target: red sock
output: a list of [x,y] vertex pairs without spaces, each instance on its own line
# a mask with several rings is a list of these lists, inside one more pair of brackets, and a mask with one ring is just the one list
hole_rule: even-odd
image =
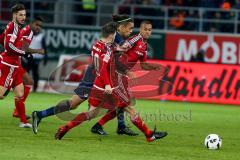
[[13,116],[14,116],[18,117],[19,115],[19,113],[16,107],[16,105],[14,109]]
[[85,112],[78,114],[74,119],[68,122],[66,126],[69,130],[77,126],[78,125],[79,125],[83,122],[88,120],[89,118],[87,113]]
[[22,98],[15,98],[15,105],[17,110],[19,114],[20,121],[24,123],[27,123],[27,120],[25,114],[25,110],[24,97],[20,97]]
[[[29,85],[24,85],[24,96],[23,100],[25,103],[27,96],[28,98],[28,96],[30,92],[31,86]],[[16,106],[15,105],[14,113],[13,111],[13,116],[19,116],[19,112]]]
[[25,103],[27,96],[28,98],[29,92],[30,94],[31,85],[24,85],[24,101]]
[[98,122],[98,124],[100,124],[102,126],[109,121],[116,117],[116,110],[110,110],[112,111],[108,111]]
[[136,116],[131,118],[132,123],[140,130],[144,133],[146,137],[150,137],[152,134],[152,132],[144,122],[141,118],[141,116],[140,118],[137,114]]

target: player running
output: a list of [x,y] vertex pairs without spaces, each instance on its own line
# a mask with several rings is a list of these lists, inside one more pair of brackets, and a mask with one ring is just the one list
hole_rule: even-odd
[[[23,56],[27,54],[26,52],[32,53],[32,51],[36,52],[36,50],[31,50],[25,45],[25,41],[31,39],[33,34],[31,30],[28,32],[22,31],[20,27],[22,25],[25,23],[26,15],[26,11],[24,5],[20,4],[16,4],[12,9],[13,21],[8,24],[4,32],[4,47],[5,51],[1,55],[2,61],[1,59],[0,68],[1,73],[0,82],[0,99],[4,98],[10,88],[13,88],[15,95],[15,105],[19,113],[20,122],[19,127],[24,128],[31,128],[33,125],[29,124],[25,115],[25,106],[24,102],[25,100],[24,95],[23,76],[24,72],[21,66],[19,56]],[[26,36],[28,37],[23,37]]]
[[[32,122],[33,127],[33,131],[36,135],[38,127],[38,126],[41,121],[41,119],[64,112],[75,109],[83,102],[88,99],[89,93],[93,85],[93,83],[95,79],[94,69],[94,65],[92,64],[93,65],[89,65],[85,72],[84,76],[79,85],[74,91],[75,93],[70,100],[64,100],[60,102],[55,106],[49,108],[45,110],[39,111],[35,111],[32,113],[33,123]],[[124,46],[124,48],[128,48],[129,46],[134,44],[136,40],[134,40],[127,42],[126,43],[124,39],[128,38],[132,32],[134,25],[133,21],[129,16],[121,15],[113,15],[113,21],[117,23],[118,32],[116,33],[115,42],[117,44]],[[119,112],[119,117],[117,133],[120,134],[124,134],[134,136],[132,135],[137,135],[125,125],[123,116],[123,112],[120,114]]]
[[[113,58],[114,54],[114,50],[107,46],[105,47],[108,49],[106,53],[100,53],[96,51],[95,55],[93,49],[93,56],[98,55],[100,61],[102,60],[102,65],[98,65],[101,67],[97,77],[94,82],[94,86],[89,99],[89,103],[91,108],[89,112],[82,112],[71,121],[64,126],[60,127],[58,131],[55,135],[55,139],[61,140],[64,135],[70,130],[85,121],[90,120],[96,117],[100,113],[104,110],[108,109],[110,113],[116,109],[113,106],[124,109],[126,112],[130,114],[131,120],[134,125],[145,134],[147,142],[150,142],[167,136],[167,132],[158,132],[154,130],[150,130],[147,125],[143,122],[141,118],[135,111],[134,107],[129,105],[130,100],[129,93],[119,92],[120,90],[123,91],[121,83],[126,83],[123,81],[118,81],[126,78],[121,74],[116,71],[115,59]],[[135,46],[126,53],[127,57],[132,59],[127,60],[123,54],[120,58],[120,62],[127,67],[125,71],[126,72],[134,66],[139,59],[142,64],[142,68],[146,70],[156,70],[160,69],[160,66],[146,63],[146,52],[147,46],[145,40],[148,39],[151,34],[152,30],[152,24],[147,21],[143,21],[141,25],[140,31],[142,38],[138,40]],[[124,86],[126,92],[128,86]],[[105,56],[101,59],[102,55]],[[97,63],[101,64],[99,61]]]

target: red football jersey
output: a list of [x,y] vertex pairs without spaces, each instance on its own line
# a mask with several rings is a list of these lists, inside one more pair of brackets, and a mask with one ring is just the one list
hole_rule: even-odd
[[[127,66],[128,69],[131,69],[138,61],[142,62],[146,62],[147,58],[147,43],[142,39],[144,38],[139,38],[132,48],[129,49],[129,50],[119,57],[119,61],[126,66]],[[140,35],[136,35],[136,37],[138,36]]]
[[112,63],[110,63],[110,59],[112,59],[113,54],[114,50],[113,46],[112,46],[101,41],[98,41],[93,45],[91,54],[92,56],[93,61],[95,68],[95,70],[97,77],[96,79],[97,83],[102,83],[101,86],[110,85],[111,85],[110,78],[110,68],[113,69],[110,67]]
[[21,39],[20,34],[20,30],[21,30],[18,24],[14,22],[9,22],[4,32],[5,35],[4,40],[4,48],[5,50],[3,54],[2,55],[3,59],[2,61],[9,64],[14,65],[19,65],[19,56],[24,55],[25,53],[25,51],[21,50],[21,45],[22,44],[17,42]]

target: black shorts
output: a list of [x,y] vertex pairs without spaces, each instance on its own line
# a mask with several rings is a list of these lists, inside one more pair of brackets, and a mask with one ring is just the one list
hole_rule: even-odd
[[96,77],[95,74],[94,65],[89,65],[87,68],[81,81],[79,84],[79,85],[74,91],[80,98],[85,100],[88,99],[90,92],[93,86],[94,81]]

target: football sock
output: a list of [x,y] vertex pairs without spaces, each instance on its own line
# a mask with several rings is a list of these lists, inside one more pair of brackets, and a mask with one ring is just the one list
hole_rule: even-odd
[[125,126],[124,115],[124,111],[122,109],[118,108],[117,111],[118,126],[119,130],[120,129],[127,127]]
[[66,126],[68,130],[69,130],[77,126],[78,125],[79,125],[83,122],[88,120],[89,118],[88,113],[87,112],[83,112],[79,114],[74,118],[74,119],[68,122]]
[[111,110],[107,112],[98,122],[98,124],[100,124],[102,126],[109,121],[116,117],[116,110]]
[[50,116],[55,115],[59,113],[66,112],[64,111],[69,111],[70,109],[70,101],[68,100],[64,100],[60,102],[55,106],[51,107],[45,110],[39,111],[38,110],[37,114],[39,118],[44,118]]
[[142,117],[140,117],[137,115],[133,116],[135,117],[131,117],[131,120],[134,125],[145,134],[146,137],[150,137],[152,134],[152,132],[144,122],[141,118]]
[[20,121],[24,123],[27,123],[27,120],[25,114],[25,110],[24,97],[18,98],[15,97],[15,105],[17,110],[19,114]]
[[29,92],[30,94],[31,85],[24,85],[24,101],[25,103],[27,96],[28,98]]
[[42,119],[43,118],[54,115],[54,107],[51,107],[45,110],[39,111],[37,112],[37,116]]
[[[29,85],[24,85],[24,93],[23,100],[25,103],[27,96],[28,98],[28,96],[30,92],[31,86]],[[15,107],[13,114],[14,116],[18,116],[19,114],[19,113],[16,106]]]

